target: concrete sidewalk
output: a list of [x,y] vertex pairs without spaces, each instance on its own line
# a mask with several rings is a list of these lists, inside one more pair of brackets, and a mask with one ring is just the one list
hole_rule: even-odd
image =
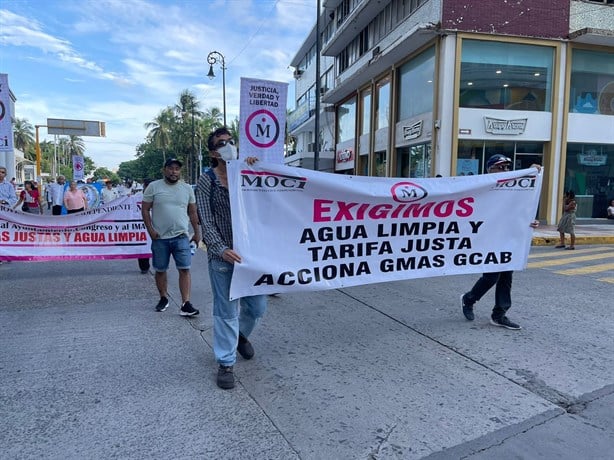
[[[614,244],[614,221],[603,219],[603,223],[597,224],[582,224],[580,220],[576,222],[576,245],[595,244]],[[559,235],[556,225],[542,225],[534,230],[532,242],[532,246],[556,246],[559,242]],[[567,243],[569,243],[569,236],[567,233],[566,238]]]
[[[267,315],[251,338],[257,352],[254,360],[236,362],[237,388],[224,392],[215,385],[216,366],[212,352],[210,293],[204,252],[199,251],[193,262],[192,301],[202,314],[189,320],[178,316],[179,297],[175,270],[168,274],[172,304],[164,314],[152,311],[158,298],[151,275],[140,275],[136,261],[13,263],[0,265],[3,292],[0,307],[0,451],[5,459],[102,459],[321,459],[529,458],[607,458],[613,449],[612,412],[599,409],[614,401],[614,345],[610,333],[614,326],[614,313],[595,300],[612,294],[604,283],[590,287],[591,298],[573,289],[565,294],[565,308],[558,302],[541,302],[533,308],[515,309],[515,319],[529,326],[520,333],[489,326],[484,310],[473,324],[462,321],[458,305],[450,299],[476,279],[474,275],[396,282],[336,290],[271,297]],[[561,299],[555,282],[543,282],[537,299]],[[599,402],[589,423],[566,411]],[[536,293],[520,289],[513,294],[519,305],[534,305]],[[514,279],[526,287],[531,281],[531,273],[520,271]],[[503,442],[518,443],[517,452]]]

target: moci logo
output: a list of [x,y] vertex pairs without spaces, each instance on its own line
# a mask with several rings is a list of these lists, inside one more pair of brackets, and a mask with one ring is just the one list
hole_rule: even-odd
[[511,189],[516,190],[520,189],[527,190],[535,188],[536,184],[537,176],[533,175],[529,176],[523,176],[518,178],[508,179],[499,179],[495,185],[495,190],[509,190]]
[[417,184],[410,182],[399,182],[392,186],[391,190],[391,194],[393,199],[398,202],[404,203],[408,203],[418,201],[423,199],[428,196],[428,192],[424,188]]
[[268,172],[258,172],[246,171],[241,174],[241,187],[246,188],[269,189],[300,190],[304,189],[307,182],[305,177],[285,175]]

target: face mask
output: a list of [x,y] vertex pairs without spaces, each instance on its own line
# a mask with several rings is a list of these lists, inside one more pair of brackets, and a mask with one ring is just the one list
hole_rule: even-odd
[[222,147],[218,148],[217,151],[220,155],[222,159],[226,161],[233,160],[237,158],[237,150],[235,146],[229,143],[228,143]]

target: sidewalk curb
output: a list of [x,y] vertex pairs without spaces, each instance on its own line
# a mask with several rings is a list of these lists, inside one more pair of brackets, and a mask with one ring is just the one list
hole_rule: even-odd
[[[614,236],[582,236],[576,235],[575,245],[588,245],[593,244],[597,245],[602,244],[614,244]],[[532,246],[554,246],[558,244],[560,240],[558,236],[542,236],[538,237],[532,237]],[[566,240],[570,239],[568,235],[566,235]]]

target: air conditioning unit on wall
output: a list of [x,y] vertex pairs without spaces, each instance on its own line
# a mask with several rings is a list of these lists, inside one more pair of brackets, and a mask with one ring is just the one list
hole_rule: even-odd
[[302,75],[304,71],[299,69],[296,69],[293,74],[294,78],[297,79]]

